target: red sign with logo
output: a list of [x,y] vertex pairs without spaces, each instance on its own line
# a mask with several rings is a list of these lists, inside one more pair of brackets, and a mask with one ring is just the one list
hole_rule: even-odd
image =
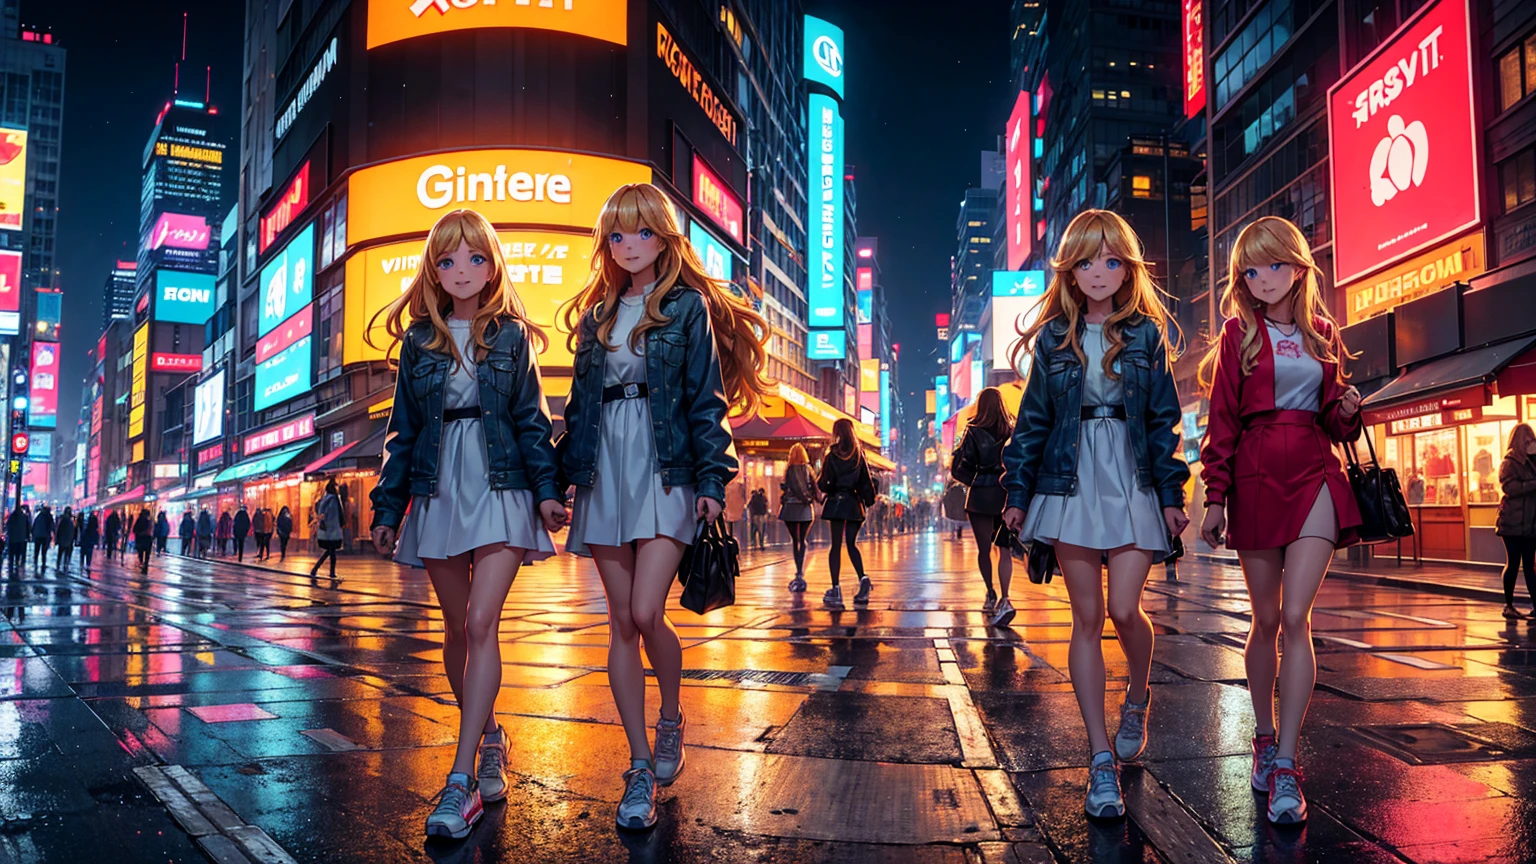
[[278,198],[275,204],[260,218],[259,239],[259,252],[264,253],[282,231],[288,227],[307,206],[310,200],[310,162],[305,162],[298,170],[287,188]]
[[32,418],[57,415],[59,360],[59,344],[39,341],[33,343],[32,350],[30,382],[30,398],[29,413]]
[[258,340],[255,355],[255,361],[258,365],[312,333],[312,303],[285,321],[272,331]]
[[1389,40],[1330,89],[1328,100],[1331,158],[1335,283],[1342,285],[1457,234],[1480,223],[1479,182],[1468,0],[1439,0],[1405,23]]
[[305,415],[280,423],[245,436],[243,443],[243,455],[247,456],[286,445],[315,435],[315,413],[311,412]]
[[1182,0],[1182,13],[1184,90],[1185,117],[1193,117],[1204,111],[1207,102],[1204,75],[1203,14],[1203,0]]
[[197,451],[197,464],[200,468],[206,466],[222,457],[224,450],[224,446],[222,442]]
[[744,242],[743,223],[743,207],[740,199],[729,190],[716,174],[712,171],[695,154],[692,164],[693,203],[701,208],[716,224],[727,232],[739,243]]
[[173,213],[165,213],[160,216],[151,232],[149,246],[152,251],[163,246],[181,249],[196,250],[207,250],[210,240],[209,225],[204,217]]
[[1016,101],[1005,130],[1006,188],[1007,270],[1019,270],[1031,253],[1032,185],[1030,118],[1031,94],[1027,91],[1017,93]]
[[151,372],[197,372],[202,370],[202,354],[186,354],[152,353],[151,358]]
[[14,251],[0,250],[0,312],[18,312],[19,308],[22,261],[22,253]]

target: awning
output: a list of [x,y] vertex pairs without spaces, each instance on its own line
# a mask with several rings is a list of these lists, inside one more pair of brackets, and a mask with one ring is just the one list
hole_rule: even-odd
[[196,500],[217,495],[220,491],[214,485],[205,487],[194,487],[174,495],[167,497],[165,503],[169,504]]
[[1536,344],[1536,336],[1526,336],[1437,359],[1403,373],[1363,401],[1364,423],[1374,425],[1417,416],[1488,405],[1496,377]]
[[293,461],[304,451],[309,449],[316,441],[311,440],[283,449],[271,454],[246,460],[219,472],[213,480],[216,484],[263,476],[278,471]]
[[106,508],[129,502],[142,503],[143,497],[145,493],[145,486],[142,484],[101,502],[97,506],[101,508]]
[[894,472],[897,468],[896,463],[877,452],[871,449],[866,448],[865,453],[866,461],[872,469]]
[[320,458],[304,466],[302,473],[306,475],[320,471],[344,454],[356,447],[361,441],[354,441],[339,448],[334,449]]
[[368,437],[328,454],[326,458],[307,466],[304,470],[306,475],[315,472],[330,474],[363,468],[365,461],[371,463],[370,467],[375,466],[382,457],[384,440],[387,434],[387,420],[375,421],[377,426]]

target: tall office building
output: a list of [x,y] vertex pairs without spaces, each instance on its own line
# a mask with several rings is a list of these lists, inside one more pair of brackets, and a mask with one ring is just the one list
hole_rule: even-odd
[[[0,251],[20,254],[21,320],[31,321],[35,288],[56,288],[59,282],[55,256],[66,52],[51,34],[31,31],[19,26],[17,15],[18,0],[7,0],[0,7]],[[11,311],[11,297],[0,297],[0,311]],[[0,333],[14,332],[1,321]],[[9,267],[0,269],[8,277]]]
[[102,328],[104,332],[113,319],[126,319],[132,317],[134,298],[137,291],[137,262],[118,260],[107,276],[103,291],[103,311]]

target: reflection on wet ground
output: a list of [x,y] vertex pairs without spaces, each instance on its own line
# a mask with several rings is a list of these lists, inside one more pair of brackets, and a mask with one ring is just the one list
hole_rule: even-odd
[[[589,562],[560,558],[524,570],[509,596],[502,626],[503,689],[497,706],[510,737],[510,794],[460,846],[423,842],[421,823],[451,759],[458,717],[441,663],[441,620],[424,574],[361,555],[343,559],[339,583],[288,570],[160,557],[147,577],[109,562],[88,573],[27,572],[3,581],[0,663],[0,860],[223,861],[557,861],[1014,862],[1147,861],[1423,862],[1536,861],[1536,639],[1529,624],[1505,622],[1496,603],[1339,579],[1325,582],[1314,619],[1319,684],[1301,753],[1312,817],[1304,830],[1275,830],[1247,785],[1252,718],[1241,653],[1248,613],[1240,572],[1220,564],[1183,561],[1178,582],[1155,572],[1145,599],[1158,630],[1149,749],[1123,776],[1130,819],[1091,824],[1080,811],[1089,753],[1066,669],[1071,617],[1062,584],[1016,586],[1013,629],[986,628],[972,544],[929,533],[866,543],[865,562],[877,588],[869,610],[823,611],[824,551],[809,568],[809,593],[784,592],[792,567],[783,551],[746,556],[736,606],[703,616],[673,612],[683,646],[689,770],[659,796],[660,826],[646,835],[619,834],[611,823],[628,754],[604,674],[608,633],[602,589]],[[1106,711],[1116,712],[1126,680],[1124,656],[1108,631]]]

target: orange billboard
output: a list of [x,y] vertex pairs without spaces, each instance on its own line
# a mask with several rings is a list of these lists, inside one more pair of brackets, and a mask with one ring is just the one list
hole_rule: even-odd
[[0,229],[11,230],[22,230],[25,207],[25,185],[28,131],[7,129],[0,131]]
[[651,168],[635,162],[585,154],[529,149],[494,149],[457,151],[408,158],[362,168],[350,177],[346,238],[350,244],[429,231],[442,214],[465,207],[480,212],[496,225],[515,223],[571,227],[590,232],[607,197],[621,185],[652,180]]
[[371,0],[368,5],[366,48],[370,49],[394,42],[426,35],[467,29],[520,28],[557,31],[590,37],[622,46],[627,45],[627,0]]
[[[498,232],[512,287],[516,290],[533,322],[543,328],[551,343],[540,356],[541,367],[570,367],[573,358],[566,348],[565,335],[554,329],[558,307],[581,289],[588,275],[592,241],[590,235],[544,231],[513,231]],[[425,241],[421,239],[383,245],[361,251],[347,261],[346,272],[343,364],[383,359],[386,352],[367,343],[364,335],[374,315],[402,294],[417,273]],[[390,344],[381,319],[373,332],[373,340],[382,347]]]

